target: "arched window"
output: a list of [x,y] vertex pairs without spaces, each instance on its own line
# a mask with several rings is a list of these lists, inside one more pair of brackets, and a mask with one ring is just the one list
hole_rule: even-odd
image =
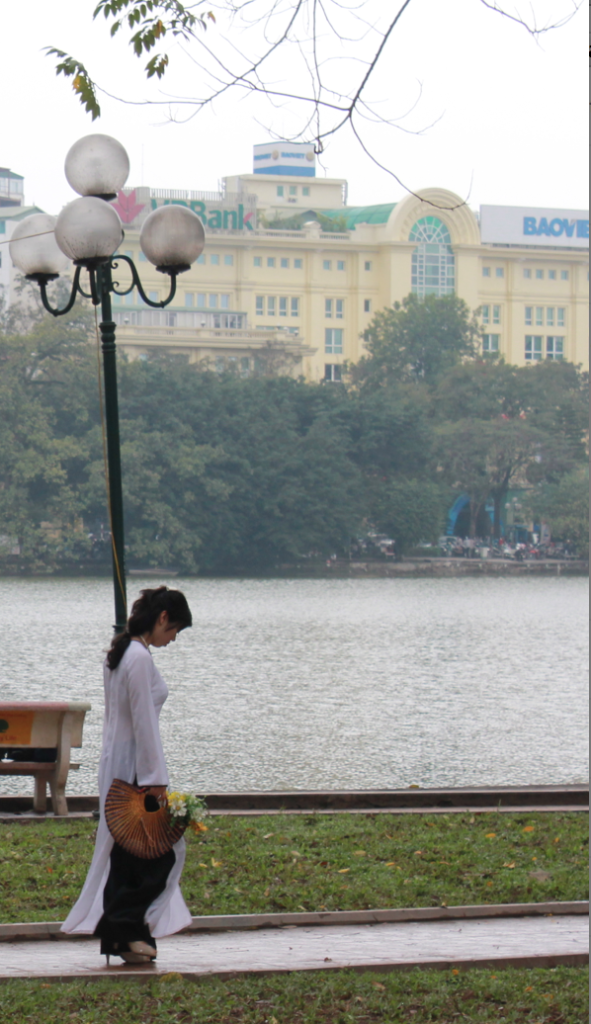
[[418,243],[412,257],[412,292],[423,298],[427,295],[443,296],[454,292],[455,282],[455,259],[451,246],[451,237],[445,225],[436,216],[428,216],[416,221],[410,233],[409,240]]

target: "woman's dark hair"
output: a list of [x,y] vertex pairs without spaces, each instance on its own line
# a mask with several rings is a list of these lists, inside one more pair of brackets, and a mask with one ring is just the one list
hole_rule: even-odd
[[180,591],[161,586],[157,588],[141,590],[139,598],[133,604],[125,631],[115,636],[106,657],[108,667],[113,670],[118,666],[132,639],[152,631],[159,617],[164,610],[167,614],[170,625],[182,630],[192,625],[192,615],[184,594]]

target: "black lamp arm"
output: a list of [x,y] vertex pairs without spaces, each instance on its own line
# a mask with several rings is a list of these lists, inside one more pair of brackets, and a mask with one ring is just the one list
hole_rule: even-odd
[[39,285],[42,303],[45,309],[55,317],[64,315],[71,310],[75,302],[77,293],[79,290],[79,282],[81,271],[81,267],[77,267],[74,274],[71,292],[68,302],[62,309],[52,307],[47,296],[47,286],[48,280],[53,280],[53,275],[37,275],[37,280]]
[[170,273],[171,281],[169,296],[163,302],[155,302],[149,299],[145,292],[143,287],[133,260],[128,256],[121,254],[117,254],[111,266],[114,270],[118,267],[118,262],[122,260],[128,264],[130,268],[132,276],[132,283],[126,290],[119,290],[119,282],[113,282],[112,291],[121,296],[128,294],[136,287],[142,299],[145,304],[154,308],[163,308],[169,304],[174,298],[176,291],[176,281],[177,275],[174,271]]

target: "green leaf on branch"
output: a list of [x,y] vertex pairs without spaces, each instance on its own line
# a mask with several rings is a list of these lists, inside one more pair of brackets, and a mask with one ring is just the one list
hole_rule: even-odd
[[48,56],[55,56],[59,58],[56,68],[56,75],[62,74],[67,78],[73,78],[72,87],[79,97],[81,103],[94,120],[100,116],[101,109],[97,99],[95,84],[89,75],[87,70],[83,64],[64,52],[53,47],[46,49]]

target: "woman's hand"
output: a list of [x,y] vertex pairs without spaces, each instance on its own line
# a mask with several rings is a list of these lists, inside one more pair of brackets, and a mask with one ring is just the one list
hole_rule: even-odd
[[152,786],[145,788],[145,793],[154,797],[161,806],[165,806],[167,802],[167,786]]

